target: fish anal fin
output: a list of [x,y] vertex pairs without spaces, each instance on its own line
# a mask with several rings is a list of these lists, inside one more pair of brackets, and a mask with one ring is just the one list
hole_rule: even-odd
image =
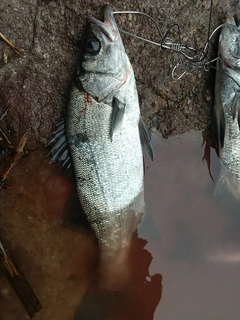
[[140,138],[143,150],[147,152],[151,159],[152,161],[154,158],[154,154],[151,142],[152,135],[150,130],[149,130],[147,126],[144,122],[140,116],[139,123],[139,130]]

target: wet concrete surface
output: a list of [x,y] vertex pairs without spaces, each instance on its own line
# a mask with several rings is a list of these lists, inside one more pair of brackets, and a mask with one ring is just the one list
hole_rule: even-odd
[[[89,14],[101,18],[101,6],[106,2],[98,0],[64,1],[60,0],[54,1],[37,0],[31,1],[14,0],[8,1],[2,0],[0,6],[0,30],[7,37],[23,52],[24,56],[20,57],[1,40],[0,49],[0,114],[7,109],[7,117],[2,121],[1,126],[8,131],[15,143],[19,140],[20,136],[27,131],[29,133],[28,148],[32,149],[39,147],[39,143],[46,143],[50,138],[56,124],[65,112],[70,87],[76,70],[86,18]],[[212,74],[203,72],[202,68],[193,70],[179,81],[174,81],[171,76],[172,69],[178,63],[186,63],[182,55],[151,45],[128,36],[122,35],[126,51],[132,64],[136,77],[142,113],[145,121],[150,124],[155,118],[158,130],[166,137],[194,129],[202,130],[210,127],[213,85]],[[179,25],[182,44],[195,47],[198,53],[205,46],[207,39],[210,1],[171,1],[142,1],[134,2],[113,0],[108,2],[113,10],[132,10],[141,11],[149,14],[156,19],[163,34],[175,23]],[[155,41],[161,42],[158,32],[152,23],[145,18],[133,15],[116,15],[118,26],[131,32]],[[224,21],[227,15],[236,13],[240,8],[239,2],[233,1],[213,1],[213,6],[211,31]],[[209,50],[209,57],[215,57],[217,52],[217,41],[214,37]],[[173,28],[168,34],[174,41],[179,42],[177,29]],[[7,64],[3,61],[7,55]]]

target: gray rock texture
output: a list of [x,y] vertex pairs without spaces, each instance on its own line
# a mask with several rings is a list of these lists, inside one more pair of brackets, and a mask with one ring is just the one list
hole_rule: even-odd
[[[45,143],[49,140],[58,120],[62,117],[67,104],[69,87],[73,78],[80,49],[81,39],[86,18],[89,14],[101,17],[101,5],[106,1],[83,0],[59,1],[35,0],[3,0],[0,4],[0,31],[24,53],[23,57],[18,56],[4,41],[0,40],[0,113],[7,109],[7,115],[1,122],[1,127],[6,130],[13,141],[17,141],[22,134],[29,132],[28,148],[34,149],[41,143]],[[124,44],[135,72],[143,116],[147,122],[157,128],[166,137],[193,129],[205,129],[209,127],[211,118],[212,95],[213,83],[211,79],[211,73],[196,69],[177,82],[171,78],[171,69],[182,59],[180,54],[148,44],[123,34]],[[169,25],[176,23],[180,26],[182,44],[193,46],[199,51],[206,44],[210,1],[148,1],[127,1],[110,1],[109,4],[113,10],[135,10],[147,13],[154,17],[158,22],[163,34],[167,30]],[[116,19],[120,26],[134,33],[156,41],[160,41],[158,33],[151,21],[145,18],[133,15],[118,15]],[[212,30],[223,21],[226,15],[235,13],[240,6],[237,1],[214,1],[211,29]],[[215,56],[217,44],[215,40],[214,46],[210,47],[209,55]],[[4,62],[3,51],[8,55],[7,63]],[[176,29],[168,35],[176,38]]]

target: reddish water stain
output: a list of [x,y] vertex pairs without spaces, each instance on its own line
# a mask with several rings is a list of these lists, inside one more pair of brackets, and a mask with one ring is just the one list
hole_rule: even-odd
[[[64,175],[59,173],[59,167],[57,170],[53,171],[51,175],[47,179],[43,185],[43,192],[46,199],[46,202],[48,209],[49,214],[54,215],[56,219],[62,220],[63,216],[63,212],[69,200],[74,188],[73,182],[68,177]],[[41,177],[41,172],[38,173],[36,178],[45,179]]]

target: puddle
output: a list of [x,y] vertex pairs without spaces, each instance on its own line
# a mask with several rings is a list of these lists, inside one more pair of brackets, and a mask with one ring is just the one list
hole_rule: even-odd
[[[161,139],[157,148],[154,163],[147,161],[148,169],[145,176],[145,196],[148,207],[153,216],[160,235],[160,241],[156,242],[149,239],[146,248],[153,256],[150,272],[160,272],[162,276],[162,299],[155,312],[154,319],[175,320],[181,319],[188,320],[237,319],[240,311],[239,301],[240,297],[239,285],[240,239],[240,218],[238,205],[223,196],[214,197],[215,185],[209,175],[206,164],[202,159],[205,150],[201,147],[202,139],[201,132],[193,132],[165,140]],[[216,181],[220,168],[219,161],[213,149],[211,155],[211,172]]]
[[[155,150],[155,161],[146,160],[145,181],[145,201],[152,218],[147,218],[139,229],[139,234],[134,235],[127,264],[128,279],[122,291],[111,291],[95,287],[98,253],[94,236],[86,226],[82,214],[78,217],[74,212],[74,206],[68,207],[70,197],[74,190],[73,184],[60,173],[57,166],[48,164],[48,159],[45,158],[46,150],[33,152],[19,162],[8,182],[13,188],[9,190],[1,190],[0,236],[25,275],[43,306],[43,310],[35,316],[36,320],[122,319],[131,320],[188,320],[237,319],[240,311],[239,271],[240,253],[240,216],[236,204],[219,196],[214,196],[215,185],[208,172],[206,164],[202,159],[204,151],[201,132],[192,132],[165,140],[158,137]],[[0,318],[5,320],[28,319],[25,311],[5,278],[0,273]],[[220,170],[218,157],[211,151],[211,174],[216,179]],[[67,207],[73,213],[69,222],[63,214]],[[120,277],[121,273],[117,268],[116,273]]]

